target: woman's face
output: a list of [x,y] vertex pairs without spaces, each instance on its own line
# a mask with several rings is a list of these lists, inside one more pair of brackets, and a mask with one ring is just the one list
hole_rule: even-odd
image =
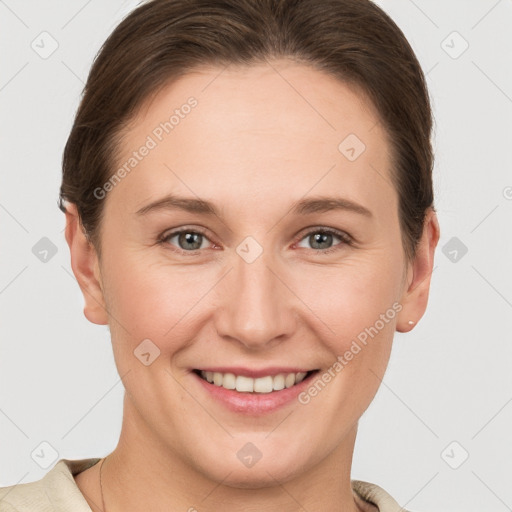
[[98,275],[109,316],[102,319],[97,305],[90,300],[85,311],[91,321],[110,324],[115,361],[126,388],[125,412],[126,432],[135,450],[178,461],[202,475],[237,486],[257,486],[286,480],[334,456],[350,454],[357,422],[375,395],[387,364],[398,320],[406,324],[405,311],[411,266],[406,265],[399,226],[397,193],[391,182],[389,148],[385,133],[370,105],[350,87],[314,69],[285,61],[245,68],[207,69],[188,74],[159,93],[126,130],[116,168],[126,168],[107,189],[101,230],[102,258]]

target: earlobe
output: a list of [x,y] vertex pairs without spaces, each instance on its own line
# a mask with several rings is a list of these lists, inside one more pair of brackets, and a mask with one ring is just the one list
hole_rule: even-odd
[[434,255],[437,244],[439,240],[440,232],[438,221],[435,211],[430,207],[425,218],[423,232],[417,248],[416,256],[413,261],[409,263],[406,286],[401,299],[402,309],[397,318],[396,330],[399,332],[407,332],[413,329],[423,315],[427,306],[434,260]]
[[71,265],[74,274],[84,297],[84,314],[90,322],[100,325],[104,325],[108,324],[108,316],[105,303],[97,254],[93,245],[87,238],[83,229],[75,204],[69,203],[66,206],[66,220],[65,237],[70,249]]

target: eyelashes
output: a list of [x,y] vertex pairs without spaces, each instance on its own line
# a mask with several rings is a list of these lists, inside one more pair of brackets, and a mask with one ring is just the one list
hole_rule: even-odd
[[[162,239],[162,243],[170,243],[170,240],[176,237],[181,241],[183,241],[186,243],[197,243],[197,236],[194,237],[194,235],[199,235],[201,242],[205,239],[205,240],[209,240],[205,234],[201,232],[193,230],[187,229],[185,230],[175,231],[168,234]],[[185,253],[190,252],[195,253],[203,247],[195,248],[191,251],[187,251],[179,247],[178,248],[180,251]],[[192,240],[188,237],[185,235],[193,235]]]
[[[159,238],[158,243],[162,245],[170,247],[173,251],[189,256],[193,256],[197,255],[208,246],[202,243],[206,240],[212,243],[203,229],[195,227],[190,229],[185,227],[165,233]],[[327,235],[329,241],[337,238],[340,242],[330,247],[325,248],[307,247],[304,249],[312,251],[316,254],[328,254],[341,249],[346,246],[353,246],[354,240],[348,233],[331,228],[318,226],[302,233],[293,243],[294,246],[305,240],[317,244],[323,244]],[[170,241],[177,237],[177,243],[190,244],[194,247],[189,250],[175,245]],[[321,235],[320,241],[317,237],[312,238],[313,235]]]
[[[327,235],[331,237],[340,239],[342,242],[331,247],[325,249],[311,248],[312,250],[326,254],[330,253],[337,250],[342,246],[347,245],[352,245],[353,241],[352,237],[346,233],[341,231],[335,230],[331,228],[315,228],[304,234],[299,240],[299,242],[306,239],[310,239],[312,235],[318,234]],[[314,243],[317,243],[316,239]]]

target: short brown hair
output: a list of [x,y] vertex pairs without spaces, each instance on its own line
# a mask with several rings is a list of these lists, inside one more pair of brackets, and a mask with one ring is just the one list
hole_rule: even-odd
[[151,0],[138,7],[123,20],[106,40],[95,59],[63,155],[63,175],[58,206],[65,212],[64,200],[75,203],[85,232],[100,254],[101,250],[99,232],[104,202],[95,198],[94,191],[108,181],[114,172],[116,150],[120,144],[122,128],[134,117],[142,104],[173,80],[202,65],[254,64],[263,62],[268,58],[286,58],[315,67],[355,87],[366,95],[376,108],[391,143],[391,177],[399,198],[399,215],[403,249],[408,259],[413,259],[422,231],[427,208],[433,207],[433,190],[432,179],[433,155],[431,143],[432,115],[424,74],[412,49],[401,30],[386,13],[369,0]]

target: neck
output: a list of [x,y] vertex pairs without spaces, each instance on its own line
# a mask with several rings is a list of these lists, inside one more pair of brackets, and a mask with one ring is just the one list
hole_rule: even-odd
[[356,423],[339,446],[327,457],[299,476],[281,481],[275,478],[269,482],[251,487],[234,487],[215,480],[194,468],[186,461],[155,440],[155,436],[139,416],[127,413],[128,402],[125,396],[125,411],[120,439],[116,449],[109,455],[103,471],[102,482],[106,512],[133,512],[141,510],[163,511],[180,510],[191,512],[212,512],[220,510],[224,512],[275,510],[282,512],[314,511],[331,512],[359,512],[363,508],[351,489],[350,470],[357,429]]

